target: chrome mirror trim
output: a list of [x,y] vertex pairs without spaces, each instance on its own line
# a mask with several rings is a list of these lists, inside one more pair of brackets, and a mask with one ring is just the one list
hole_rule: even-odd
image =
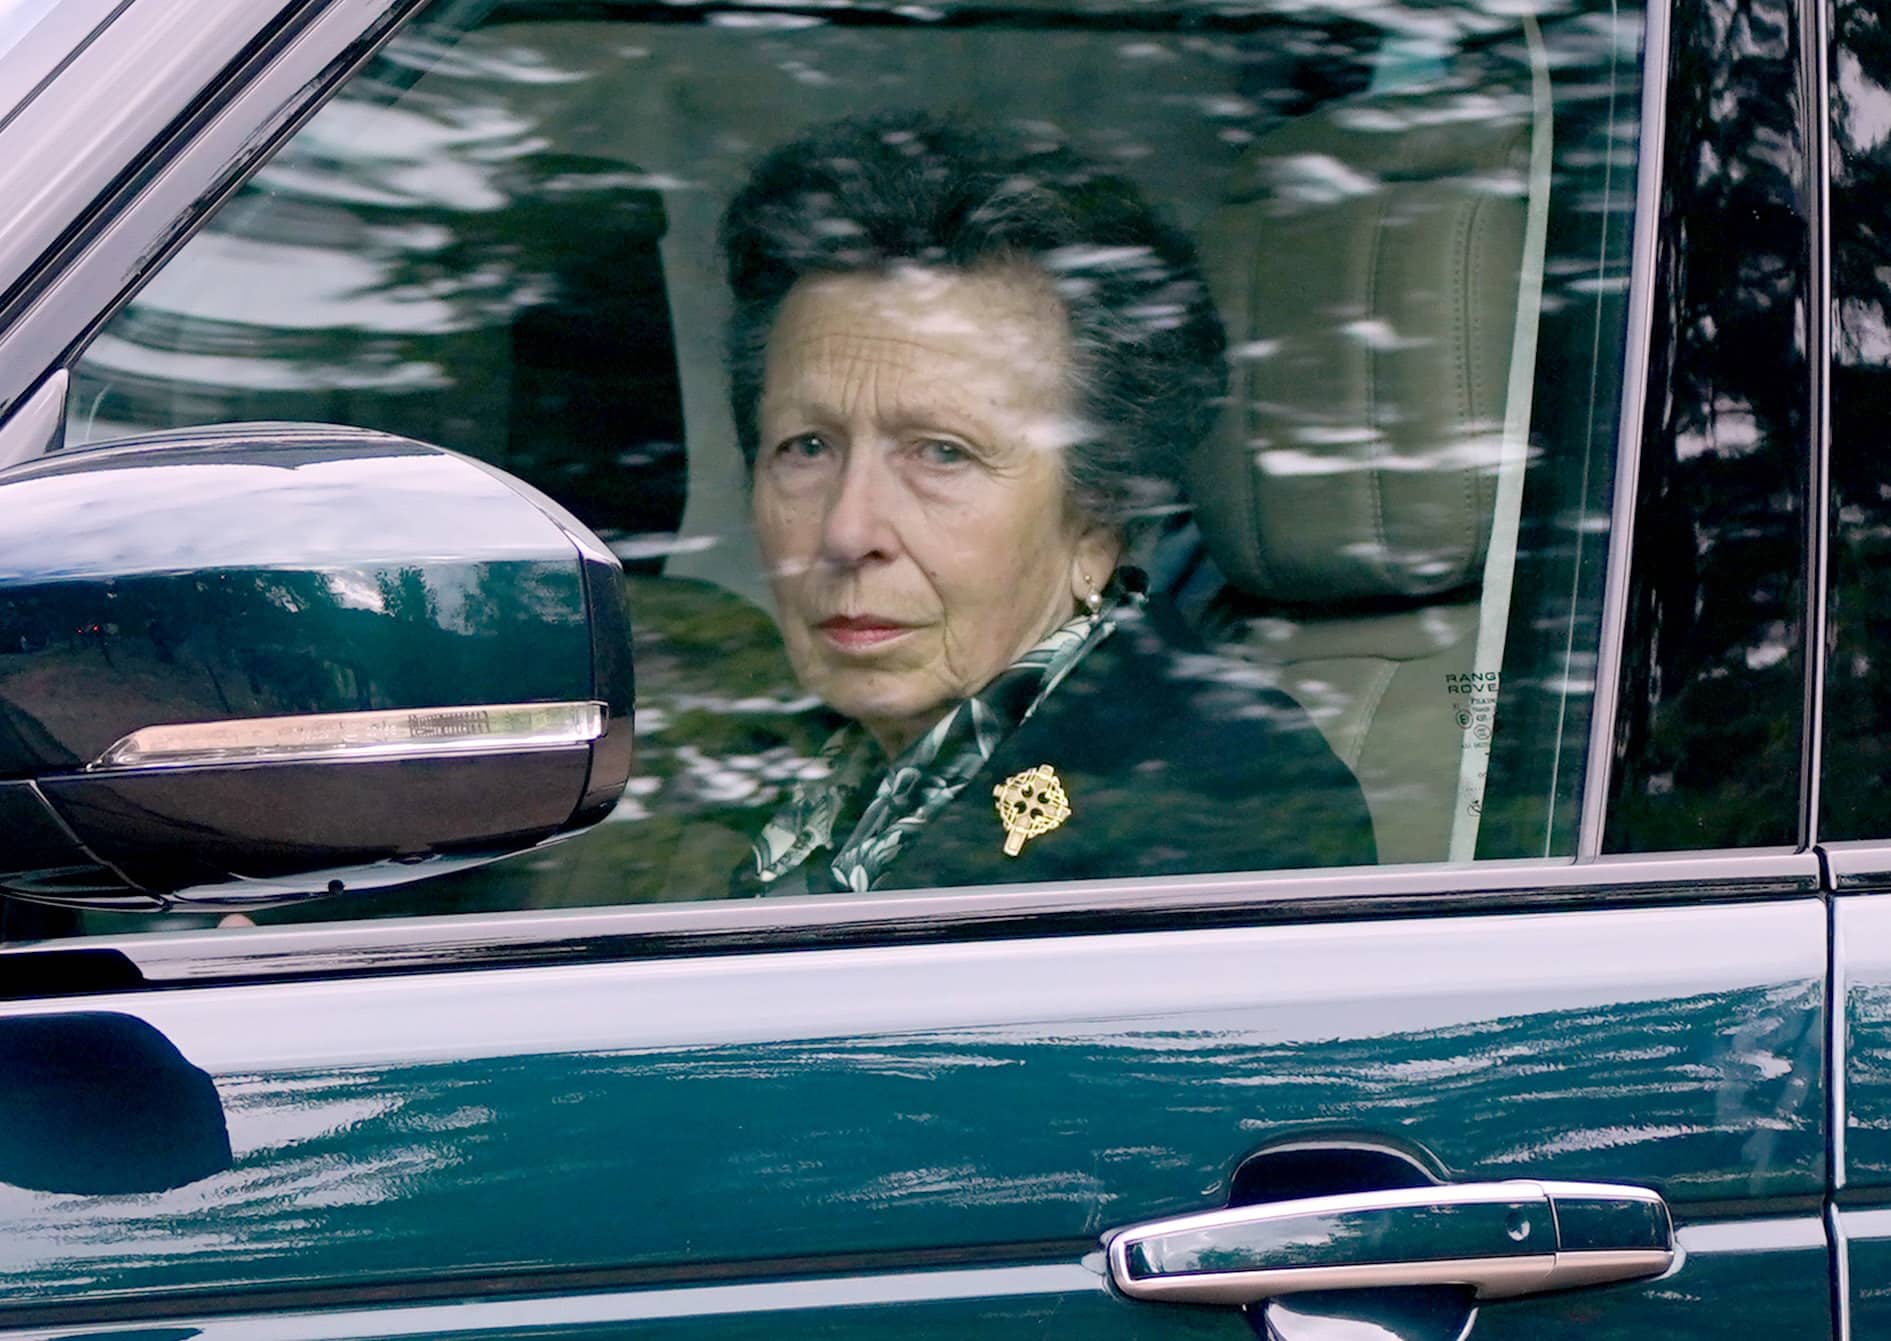
[[603,735],[607,708],[601,701],[467,706],[285,716],[149,726],[122,736],[86,769],[90,772],[288,762],[383,760],[538,749],[587,744]]

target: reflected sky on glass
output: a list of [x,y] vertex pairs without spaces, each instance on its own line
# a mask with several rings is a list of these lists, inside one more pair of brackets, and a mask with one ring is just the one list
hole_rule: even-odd
[[[414,456],[305,463],[290,469],[270,464],[156,460],[128,468],[44,475],[0,484],[0,584],[80,578],[110,578],[189,569],[366,566],[390,560],[577,556],[561,529],[498,479],[448,456]],[[46,545],[46,536],[62,537],[57,546]]]

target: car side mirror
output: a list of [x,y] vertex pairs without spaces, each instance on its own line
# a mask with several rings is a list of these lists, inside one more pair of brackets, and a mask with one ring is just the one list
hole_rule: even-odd
[[631,762],[632,665],[621,569],[606,546],[548,498],[483,463],[425,444],[362,430],[307,425],[253,424],[178,431],[46,457],[0,475],[0,891],[45,902],[105,908],[250,907],[401,882],[528,848],[602,819],[625,787]]

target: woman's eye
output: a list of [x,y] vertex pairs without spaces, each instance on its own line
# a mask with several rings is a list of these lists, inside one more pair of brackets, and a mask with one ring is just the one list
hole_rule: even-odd
[[789,462],[804,461],[818,459],[830,450],[828,443],[818,434],[806,433],[789,437],[778,444],[774,450],[774,456]]
[[917,452],[921,459],[928,465],[947,466],[956,465],[971,459],[970,454],[967,449],[953,442],[942,440],[925,440],[918,444]]

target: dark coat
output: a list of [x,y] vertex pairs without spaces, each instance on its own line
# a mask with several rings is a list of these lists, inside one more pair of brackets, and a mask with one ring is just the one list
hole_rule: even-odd
[[[874,889],[892,889],[1369,864],[1376,859],[1371,823],[1359,785],[1300,707],[1283,693],[1260,685],[1254,668],[1196,650],[1177,616],[1153,601],[1095,648],[1001,745],[986,765],[886,869]],[[1007,856],[993,789],[1011,775],[1048,763],[1062,782],[1072,812],[1059,828],[1026,842],[1018,857]]]

